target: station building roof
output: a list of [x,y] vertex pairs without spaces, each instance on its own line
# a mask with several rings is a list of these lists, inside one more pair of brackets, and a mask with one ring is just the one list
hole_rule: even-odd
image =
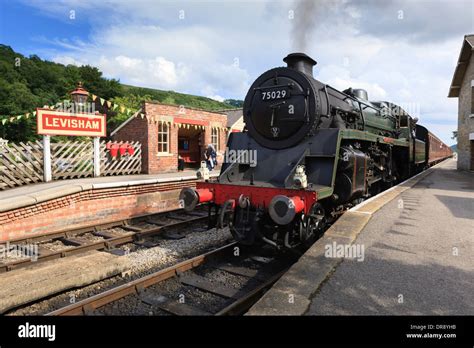
[[227,128],[231,128],[242,119],[243,119],[243,109],[241,108],[238,108],[234,109],[221,110],[220,113],[225,113],[227,116]]
[[458,60],[453,77],[450,88],[449,92],[448,97],[459,97],[461,86],[467,67],[469,63],[474,46],[474,34],[464,35],[464,39],[463,43]]
[[[130,122],[135,118],[140,116],[139,115],[142,113],[146,113],[144,109],[144,105],[147,104],[155,104],[163,106],[167,106],[172,108],[179,109],[181,106],[178,105],[162,103],[157,101],[144,101],[141,108],[133,114],[116,128],[112,131],[110,135],[113,136],[116,134]],[[198,111],[198,112],[201,111],[208,114],[214,114],[221,115],[229,117],[226,112],[226,110],[218,111],[212,111],[193,107],[183,106],[187,109]],[[228,120],[227,123],[228,125]]]

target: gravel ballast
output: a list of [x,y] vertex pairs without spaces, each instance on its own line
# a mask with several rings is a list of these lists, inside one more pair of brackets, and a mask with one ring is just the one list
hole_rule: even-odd
[[127,252],[122,257],[126,259],[128,264],[128,271],[124,272],[121,276],[116,276],[78,289],[67,291],[49,298],[9,312],[8,315],[41,315],[94,295],[127,282],[157,271],[194,256],[196,256],[216,247],[221,246],[232,240],[232,237],[228,229],[212,229],[204,231],[194,232],[189,232],[189,226],[186,231],[186,237],[181,239],[156,239],[158,245],[150,248],[138,247],[135,244],[125,245],[120,248]]

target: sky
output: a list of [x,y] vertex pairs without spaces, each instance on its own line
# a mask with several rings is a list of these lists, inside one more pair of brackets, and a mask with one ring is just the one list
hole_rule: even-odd
[[184,1],[162,0],[0,0],[0,42],[25,55],[35,54],[42,58],[65,64],[87,64],[98,67],[106,77],[119,79],[123,83],[206,96],[218,100],[227,98],[244,99],[250,84],[263,72],[276,66],[283,66],[282,58],[292,51],[304,52],[319,62],[314,69],[315,78],[341,90],[350,87],[367,89],[370,100],[387,100],[401,105],[448,144],[453,144],[452,133],[457,127],[457,98],[446,98],[459,54],[464,35],[474,33],[474,0],[326,0],[314,1],[278,0],[274,1],[256,0],[223,1],[215,0],[194,0]]

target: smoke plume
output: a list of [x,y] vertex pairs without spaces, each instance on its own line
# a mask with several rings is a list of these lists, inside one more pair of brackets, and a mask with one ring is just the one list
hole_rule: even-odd
[[304,52],[309,48],[308,45],[315,39],[314,36],[315,31],[322,23],[326,24],[337,21],[341,13],[337,14],[337,10],[345,7],[352,2],[349,0],[296,0],[294,8],[294,17],[292,21],[291,39],[292,43],[292,47],[294,51]]

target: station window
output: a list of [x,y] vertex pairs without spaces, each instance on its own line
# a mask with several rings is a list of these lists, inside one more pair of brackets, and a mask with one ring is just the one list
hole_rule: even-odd
[[474,80],[472,80],[471,83],[471,112],[470,110],[471,115],[474,114]]
[[214,147],[216,151],[219,151],[219,129],[217,128],[212,128],[211,133],[211,142]]
[[166,123],[160,123],[158,126],[158,153],[169,153],[169,125]]

